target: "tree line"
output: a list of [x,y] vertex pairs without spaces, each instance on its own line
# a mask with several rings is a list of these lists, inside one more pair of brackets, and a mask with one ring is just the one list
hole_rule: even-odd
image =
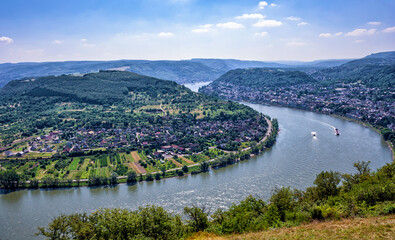
[[37,234],[48,239],[184,239],[196,232],[203,231],[221,235],[265,230],[273,228],[297,226],[304,223],[353,217],[362,217],[395,214],[395,182],[395,163],[389,163],[373,173],[369,167],[369,162],[356,162],[354,165],[358,171],[354,174],[342,174],[331,171],[324,171],[317,175],[313,186],[303,190],[293,190],[288,187],[276,188],[267,202],[262,199],[250,196],[226,210],[219,209],[210,215],[206,207],[189,206],[184,208],[183,215],[171,213],[158,206],[151,206],[141,207],[137,210],[116,209],[101,209],[90,214],[86,213],[79,213],[58,216],[46,227],[40,227]]

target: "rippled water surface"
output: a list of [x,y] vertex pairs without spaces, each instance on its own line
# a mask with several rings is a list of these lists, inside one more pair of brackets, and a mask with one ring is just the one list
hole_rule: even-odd
[[[139,206],[150,204],[160,205],[171,211],[180,212],[184,206],[197,205],[204,205],[214,210],[218,208],[225,208],[251,194],[267,199],[275,186],[290,186],[294,188],[303,189],[312,185],[316,174],[324,170],[331,170],[343,172],[354,172],[353,163],[357,161],[371,161],[371,167],[375,169],[391,161],[391,152],[379,135],[375,131],[352,122],[337,118],[293,109],[253,104],[246,104],[257,110],[279,120],[280,130],[275,147],[261,155],[244,162],[202,174],[128,186],[124,184],[111,188],[107,187],[93,188],[84,187],[61,190],[26,190],[5,194],[0,194],[0,239],[32,239],[38,225],[44,226],[54,217],[62,213],[89,212],[101,207],[118,207],[135,209]],[[333,127],[339,128],[341,135],[335,137]],[[310,133],[314,131],[318,135],[314,138]]]

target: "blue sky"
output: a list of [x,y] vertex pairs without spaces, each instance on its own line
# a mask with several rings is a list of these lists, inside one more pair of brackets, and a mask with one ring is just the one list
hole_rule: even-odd
[[199,57],[208,58],[228,58],[271,61],[276,60],[303,60],[353,58],[362,57],[374,52],[395,50],[395,0],[331,0],[285,0],[263,1],[239,0],[234,1],[214,0],[46,0],[0,0],[0,62],[132,59],[186,59]]

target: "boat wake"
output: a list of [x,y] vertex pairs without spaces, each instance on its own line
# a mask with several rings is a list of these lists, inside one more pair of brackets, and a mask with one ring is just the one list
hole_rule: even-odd
[[331,125],[328,123],[314,119],[309,118],[305,118],[312,121],[317,122],[330,127],[334,130],[337,129],[335,126]]

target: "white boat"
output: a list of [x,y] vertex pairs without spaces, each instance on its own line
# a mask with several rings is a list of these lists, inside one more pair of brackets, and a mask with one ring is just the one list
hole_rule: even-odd
[[314,137],[318,134],[316,132],[311,132],[312,136]]

